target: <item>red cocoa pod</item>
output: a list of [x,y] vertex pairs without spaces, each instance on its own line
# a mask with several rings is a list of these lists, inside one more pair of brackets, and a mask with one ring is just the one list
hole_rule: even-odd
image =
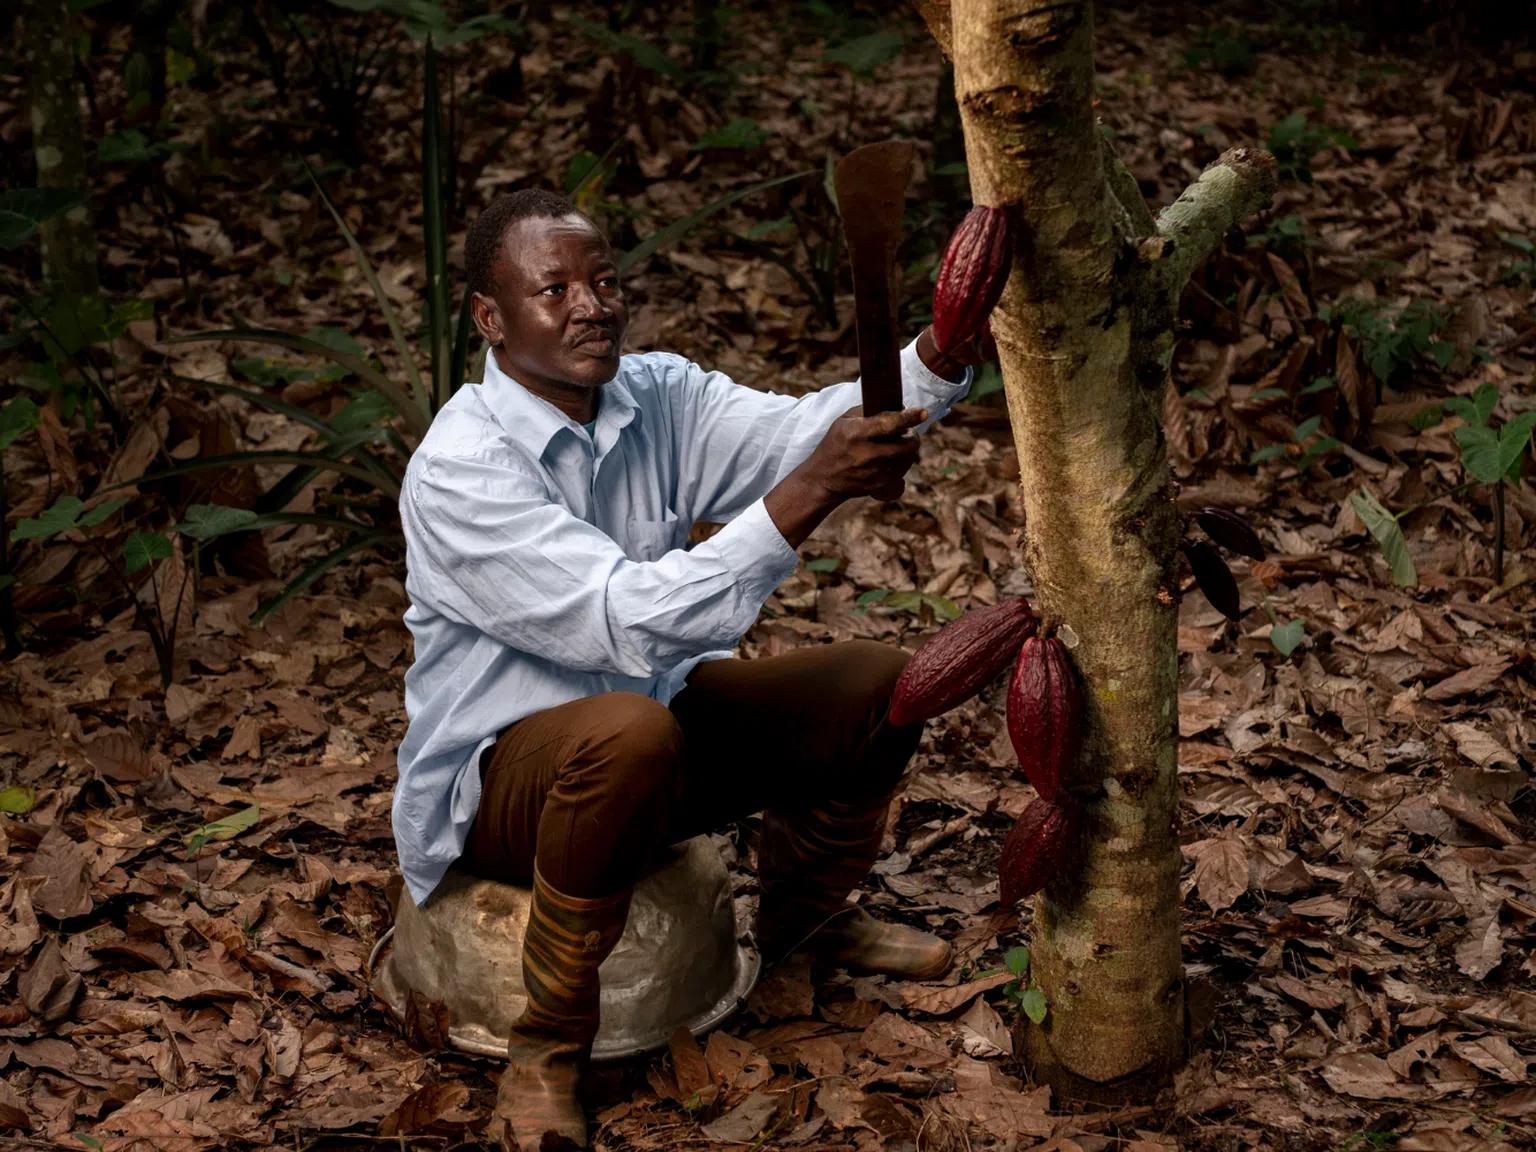
[[1075,670],[1065,647],[1057,637],[1034,635],[1025,641],[1020,649],[1006,699],[1006,718],[1008,733],[1021,769],[1042,798],[1055,799],[1059,794],[1063,778],[1073,770],[1082,745],[1083,699]]
[[1028,805],[1006,837],[999,859],[1000,903],[1009,910],[1021,899],[1041,890],[1050,881],[1071,872],[1076,867],[1081,825],[1081,809],[1069,795],[1063,794],[1057,802],[1038,797]]
[[1215,547],[1206,541],[1184,541],[1183,549],[1197,583],[1209,602],[1228,618],[1235,621],[1240,620],[1242,613],[1238,587],[1230,569]]
[[992,606],[970,611],[943,626],[914,652],[898,679],[893,691],[888,720],[895,725],[906,725],[936,717],[972,697],[1007,667],[1022,643],[1038,625],[1025,597],[1011,597]]
[[1267,551],[1254,529],[1245,518],[1229,510],[1216,507],[1203,507],[1196,512],[1194,518],[1208,537],[1223,548],[1257,560],[1267,559]]
[[1014,248],[1011,214],[1006,208],[978,205],[972,208],[952,235],[941,261],[934,294],[933,338],[940,352],[949,353],[975,338],[1000,297],[1010,271]]

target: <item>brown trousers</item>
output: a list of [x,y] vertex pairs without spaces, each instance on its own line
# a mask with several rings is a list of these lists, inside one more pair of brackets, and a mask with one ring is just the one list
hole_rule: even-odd
[[885,722],[891,691],[909,656],[898,648],[863,639],[802,649],[772,657],[707,661],[695,668],[669,707],[637,693],[605,693],[546,709],[510,725],[481,759],[482,795],[463,863],[479,876],[519,883],[529,883],[536,860],[543,880],[562,893],[590,899],[630,888],[661,848],[768,808],[792,819],[825,799],[853,804],[891,796],[921,738],[922,724],[894,727]]

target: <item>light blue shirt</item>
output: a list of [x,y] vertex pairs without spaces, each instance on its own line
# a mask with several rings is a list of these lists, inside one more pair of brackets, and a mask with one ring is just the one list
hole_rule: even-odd
[[[811,453],[835,418],[861,401],[858,382],[836,384],[798,398],[748,388],[670,353],[622,356],[616,377],[601,387],[595,434],[504,374],[488,354],[483,383],[466,385],[440,410],[408,465],[399,501],[407,558],[408,624],[416,657],[404,679],[408,730],[399,750],[392,818],[403,877],[419,906],[463,851],[480,798],[479,756],[509,724],[538,711],[603,692],[632,691],[668,704],[700,661],[730,657],[770,594],[796,567],[797,555],[768,515],[763,497]],[[930,410],[923,432],[967,392],[971,381],[948,382],[923,366],[913,341],[901,354],[903,402]],[[725,524],[710,539],[687,549],[687,536],[696,520]]]

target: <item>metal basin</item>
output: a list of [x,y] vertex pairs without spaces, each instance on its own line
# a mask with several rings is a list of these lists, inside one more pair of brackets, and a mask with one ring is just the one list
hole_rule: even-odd
[[[594,1061],[618,1059],[660,1048],[681,1024],[697,1035],[714,1027],[739,1008],[757,979],[760,959],[749,938],[738,939],[729,875],[720,854],[706,835],[674,847],[671,856],[636,884],[624,933],[599,971],[601,990],[600,1028],[592,1052]],[[447,1035],[453,1048],[479,1055],[504,1057],[509,1026],[526,1006],[521,967],[522,944],[532,895],[528,888],[489,881],[451,870],[425,909],[418,908],[406,890],[402,890],[394,924],[375,947],[368,963],[374,992],[402,1023],[412,994],[445,1004],[449,1024]]]

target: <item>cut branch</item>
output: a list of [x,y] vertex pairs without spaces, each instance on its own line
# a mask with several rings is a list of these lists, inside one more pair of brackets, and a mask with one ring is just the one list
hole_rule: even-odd
[[1170,242],[1164,254],[1159,278],[1169,297],[1176,300],[1193,271],[1217,248],[1226,232],[1244,218],[1269,205],[1277,185],[1276,162],[1270,154],[1258,149],[1236,148],[1227,151],[1157,217],[1158,233]]

